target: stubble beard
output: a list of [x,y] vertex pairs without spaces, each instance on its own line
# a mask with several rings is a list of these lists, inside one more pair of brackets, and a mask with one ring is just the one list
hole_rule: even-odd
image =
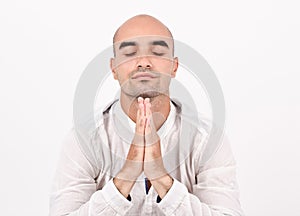
[[161,83],[161,80],[156,83],[149,83],[149,81],[139,81],[142,82],[137,85],[133,83],[128,83],[122,86],[121,89],[122,93],[131,98],[136,99],[139,97],[146,98],[153,98],[157,97],[161,95],[169,95],[169,82],[166,86],[166,83],[164,84]]

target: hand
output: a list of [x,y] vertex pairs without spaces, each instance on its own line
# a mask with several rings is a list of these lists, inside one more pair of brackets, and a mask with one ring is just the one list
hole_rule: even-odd
[[160,142],[160,138],[157,133],[154,123],[153,116],[151,110],[151,105],[149,101],[150,100],[145,99],[145,104],[144,102],[145,108],[146,119],[145,132],[145,147],[144,168],[144,172],[147,177],[150,181],[154,179],[156,179],[163,176],[167,173],[164,167],[161,152]]
[[173,184],[173,180],[171,176],[167,172],[164,166],[162,157],[161,153],[160,138],[158,135],[154,124],[153,117],[151,110],[151,105],[149,101],[145,100],[145,111],[147,122],[146,120],[145,133],[145,142],[144,165],[144,172],[147,177],[150,181],[153,186],[160,197],[163,198],[167,193]]
[[145,140],[144,136],[145,132],[146,118],[145,112],[144,99],[140,97],[138,100],[138,106],[136,122],[135,136],[134,137],[127,156],[125,164],[121,170],[113,180],[115,185],[120,192],[126,197],[128,196],[135,182],[138,177],[143,171],[144,149],[144,145]]
[[114,180],[113,179],[114,183],[120,192],[126,197],[128,196],[138,176],[144,171],[145,174],[150,181],[161,198],[163,198],[172,185],[173,180],[167,173],[164,167],[162,158],[161,153],[160,143],[160,139],[156,131],[151,110],[151,104],[149,98],[144,99],[142,98],[138,98],[138,107],[136,123],[136,128],[135,135],[129,150],[126,161],[123,167]]

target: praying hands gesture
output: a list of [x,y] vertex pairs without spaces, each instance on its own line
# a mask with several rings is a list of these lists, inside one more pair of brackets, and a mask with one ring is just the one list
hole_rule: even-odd
[[173,180],[168,174],[164,167],[161,152],[160,143],[160,139],[158,135],[155,127],[151,110],[151,104],[149,98],[144,99],[140,97],[138,99],[138,108],[137,113],[135,134],[127,156],[126,161],[123,167],[114,179],[114,183],[117,188],[123,196],[128,197],[129,194],[135,182],[138,177],[143,172],[150,181],[156,191],[161,198],[163,198],[171,187],[173,182]]

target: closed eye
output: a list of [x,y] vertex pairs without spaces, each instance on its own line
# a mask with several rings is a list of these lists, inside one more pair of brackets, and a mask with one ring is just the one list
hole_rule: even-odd
[[133,56],[137,53],[135,52],[131,52],[133,53],[129,53],[123,54],[128,57]]
[[154,55],[158,56],[162,56],[166,53],[153,52],[152,52]]

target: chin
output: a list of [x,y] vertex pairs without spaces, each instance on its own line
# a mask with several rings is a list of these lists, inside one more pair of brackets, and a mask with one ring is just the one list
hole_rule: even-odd
[[158,96],[162,94],[162,93],[155,91],[151,91],[147,92],[141,93],[137,95],[137,99],[138,97],[147,98],[153,98]]

